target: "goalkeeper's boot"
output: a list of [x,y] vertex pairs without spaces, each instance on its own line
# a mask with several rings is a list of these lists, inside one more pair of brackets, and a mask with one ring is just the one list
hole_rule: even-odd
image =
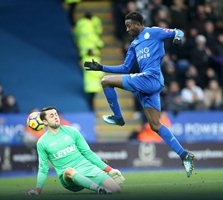
[[98,187],[96,192],[99,194],[111,194],[112,192],[111,191],[107,189],[102,186],[100,186]]
[[114,125],[124,126],[125,122],[123,118],[124,117],[118,117],[111,115],[104,115],[103,118],[104,121],[109,124]]
[[186,171],[187,177],[190,177],[191,176],[194,169],[194,162],[193,162],[195,157],[192,153],[188,152],[188,153],[184,159],[182,160],[183,162],[183,166],[184,166]]

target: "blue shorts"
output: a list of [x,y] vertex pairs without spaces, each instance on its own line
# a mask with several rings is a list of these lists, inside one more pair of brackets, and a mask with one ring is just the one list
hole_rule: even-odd
[[123,75],[122,80],[124,89],[130,91],[136,95],[141,104],[143,108],[146,107],[153,108],[159,111],[161,111],[160,94],[164,86],[159,82],[159,80],[150,75],[142,73],[137,73],[139,74],[135,74]]

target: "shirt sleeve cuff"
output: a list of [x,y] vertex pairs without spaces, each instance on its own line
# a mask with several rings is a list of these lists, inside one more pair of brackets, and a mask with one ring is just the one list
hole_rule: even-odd
[[108,164],[104,170],[106,172],[110,172],[112,170],[112,166],[111,168]]

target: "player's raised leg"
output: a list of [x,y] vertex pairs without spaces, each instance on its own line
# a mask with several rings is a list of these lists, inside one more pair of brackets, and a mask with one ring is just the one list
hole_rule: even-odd
[[191,153],[185,150],[174,135],[167,127],[161,124],[159,120],[160,116],[160,111],[157,110],[152,108],[147,108],[147,106],[144,110],[147,117],[152,130],[158,133],[169,147],[175,152],[179,155],[182,160],[184,166],[188,177],[190,177],[194,168],[193,159],[194,159],[194,155]]
[[106,75],[108,76],[104,76],[101,82],[105,96],[107,100],[112,111],[113,111],[114,115],[104,116],[103,115],[103,119],[106,123],[114,125],[118,125],[122,126],[125,124],[121,111],[118,101],[117,93],[116,92],[114,88],[115,87],[123,88],[122,87],[122,75]]

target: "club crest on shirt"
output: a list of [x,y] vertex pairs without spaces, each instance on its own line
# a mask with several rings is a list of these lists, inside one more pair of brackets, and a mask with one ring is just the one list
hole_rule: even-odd
[[147,31],[144,35],[145,40],[146,39],[149,39],[150,35]]

